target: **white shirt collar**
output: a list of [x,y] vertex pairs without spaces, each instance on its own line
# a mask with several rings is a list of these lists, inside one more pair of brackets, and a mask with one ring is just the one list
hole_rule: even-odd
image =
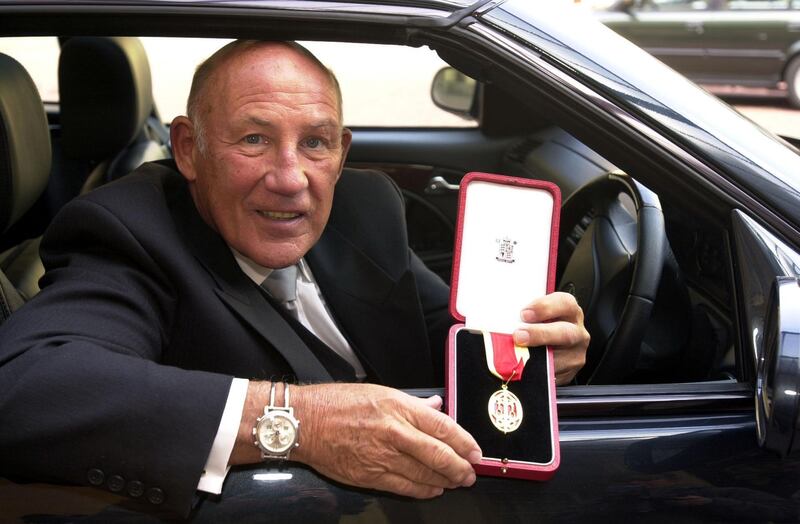
[[[265,267],[258,264],[249,258],[230,247],[237,263],[244,273],[257,285],[261,285],[275,269]],[[314,282],[304,258],[301,258],[297,264],[299,269],[299,273],[305,282]]]

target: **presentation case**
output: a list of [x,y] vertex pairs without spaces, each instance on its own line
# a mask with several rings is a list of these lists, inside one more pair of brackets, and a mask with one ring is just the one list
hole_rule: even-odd
[[560,458],[552,350],[544,348],[528,348],[529,357],[523,368],[519,358],[527,351],[514,347],[511,335],[521,324],[520,311],[534,298],[550,292],[554,289],[560,203],[560,193],[557,186],[548,182],[482,173],[468,173],[461,182],[450,304],[451,314],[463,323],[451,327],[448,343],[446,366],[446,412],[475,437],[482,449],[484,457],[475,467],[477,474],[539,480],[548,479],[559,466]]

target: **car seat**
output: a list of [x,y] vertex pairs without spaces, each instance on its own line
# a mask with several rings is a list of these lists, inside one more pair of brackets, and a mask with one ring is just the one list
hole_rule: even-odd
[[[11,57],[0,53],[0,189],[0,232],[6,232],[36,201],[46,186],[51,166],[51,147],[47,118],[35,84],[22,65]],[[0,323],[23,303],[24,299],[38,291],[38,280],[44,271],[38,255],[38,238],[18,245],[0,254]]]
[[169,133],[155,113],[149,64],[145,50],[140,40],[132,37],[71,37],[63,43],[59,60],[60,123],[61,127],[61,177],[80,182],[83,193],[130,172],[144,162],[171,157],[167,146]]

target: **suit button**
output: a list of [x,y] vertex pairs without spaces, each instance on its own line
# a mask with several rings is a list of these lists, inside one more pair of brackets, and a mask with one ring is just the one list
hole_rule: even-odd
[[163,503],[165,497],[164,493],[161,489],[157,488],[149,488],[146,495],[148,501],[153,504],[156,505]]
[[113,492],[118,492],[122,490],[125,484],[124,478],[118,475],[114,475],[109,477],[107,484],[108,489]]
[[87,479],[90,484],[96,486],[102,485],[105,479],[103,471],[95,468],[96,469],[90,469],[87,474]]
[[143,495],[144,491],[144,486],[142,482],[138,481],[133,481],[128,484],[127,491],[128,495],[135,498]]

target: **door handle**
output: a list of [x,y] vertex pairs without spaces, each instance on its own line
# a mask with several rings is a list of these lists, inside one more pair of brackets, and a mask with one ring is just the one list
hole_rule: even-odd
[[685,28],[686,26],[687,31],[695,33],[701,36],[704,32],[704,27],[703,22],[687,22]]
[[425,194],[434,195],[438,195],[455,192],[459,190],[459,184],[452,184],[448,182],[441,176],[434,176],[429,180],[424,192]]

